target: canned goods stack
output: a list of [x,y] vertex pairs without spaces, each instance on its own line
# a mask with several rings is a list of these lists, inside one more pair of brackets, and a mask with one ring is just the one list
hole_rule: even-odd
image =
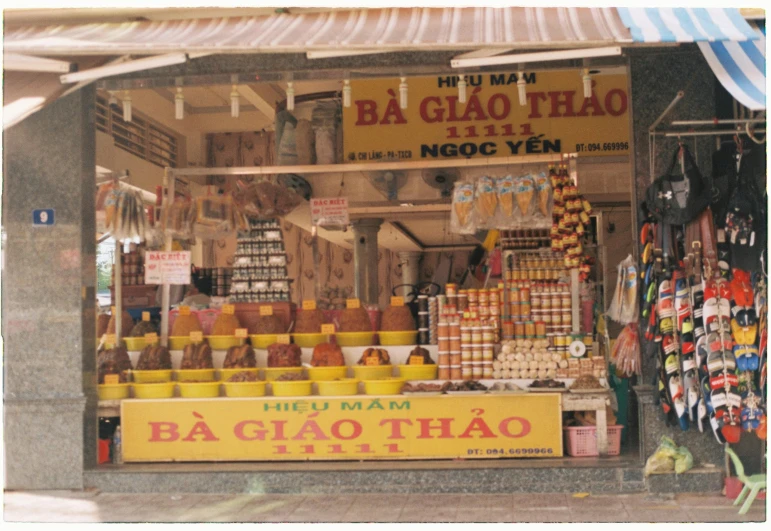
[[450,342],[449,338],[450,330],[450,316],[443,316],[439,322],[437,327],[438,343],[438,357],[437,361],[438,369],[438,380],[450,379],[452,366],[451,368]]
[[565,266],[565,260],[564,253],[548,251],[542,251],[535,253],[512,253],[506,263],[506,270],[504,274],[504,279],[509,283],[518,283],[523,281],[556,282],[561,278],[569,275]]
[[432,297],[428,299],[429,323],[429,343],[436,346],[438,339],[438,329],[439,315],[437,297]]
[[461,353],[461,326],[460,319],[456,314],[449,319],[449,332],[450,362],[450,379],[457,380],[462,378],[463,367],[461,362],[462,358]]
[[418,295],[418,344],[422,345],[426,345],[430,344],[430,335],[428,303],[428,297],[425,295]]

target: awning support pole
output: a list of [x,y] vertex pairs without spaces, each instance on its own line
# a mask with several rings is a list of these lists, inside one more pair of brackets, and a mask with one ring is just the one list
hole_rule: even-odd
[[[164,279],[162,286],[162,293],[161,334],[161,345],[168,348],[169,322],[170,290],[170,284]],[[166,167],[164,174],[163,182],[166,193],[162,198],[162,213],[165,213],[174,197],[175,179],[170,168]],[[165,236],[165,251],[172,251],[172,237],[168,232]]]

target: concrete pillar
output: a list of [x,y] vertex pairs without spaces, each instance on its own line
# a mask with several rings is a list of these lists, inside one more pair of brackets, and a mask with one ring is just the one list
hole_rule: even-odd
[[[96,273],[95,248],[95,89],[93,84],[52,103],[5,132],[4,145],[2,326],[4,337],[4,416],[5,488],[24,490],[47,489],[83,489],[83,469],[96,466],[97,440],[95,326],[95,295]],[[54,225],[33,226],[33,211],[37,209],[54,209]]]
[[380,218],[371,218],[352,221],[354,237],[354,280],[355,296],[360,299],[363,304],[378,304],[379,295],[378,274],[378,254],[377,235],[384,220]]
[[[419,263],[422,253],[418,251],[403,251],[398,253],[402,270],[402,284],[416,285],[419,281]],[[410,290],[409,286],[402,288],[402,295],[406,297]],[[413,301],[405,299],[405,303],[411,302]]]

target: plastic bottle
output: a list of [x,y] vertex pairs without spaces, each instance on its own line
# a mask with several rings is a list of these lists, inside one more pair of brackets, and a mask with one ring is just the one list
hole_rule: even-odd
[[122,445],[121,428],[122,427],[118,426],[113,436],[113,443],[112,464],[123,464],[122,449]]

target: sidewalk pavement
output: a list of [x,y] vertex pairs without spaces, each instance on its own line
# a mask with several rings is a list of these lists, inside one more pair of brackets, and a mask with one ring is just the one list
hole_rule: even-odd
[[766,520],[765,500],[756,500],[747,515],[740,516],[732,500],[716,494],[651,495],[647,494],[603,495],[587,495],[583,497],[561,493],[505,494],[369,494],[342,496],[277,494],[129,494],[105,493],[94,491],[5,491],[4,496],[4,521],[9,522],[762,522]]

